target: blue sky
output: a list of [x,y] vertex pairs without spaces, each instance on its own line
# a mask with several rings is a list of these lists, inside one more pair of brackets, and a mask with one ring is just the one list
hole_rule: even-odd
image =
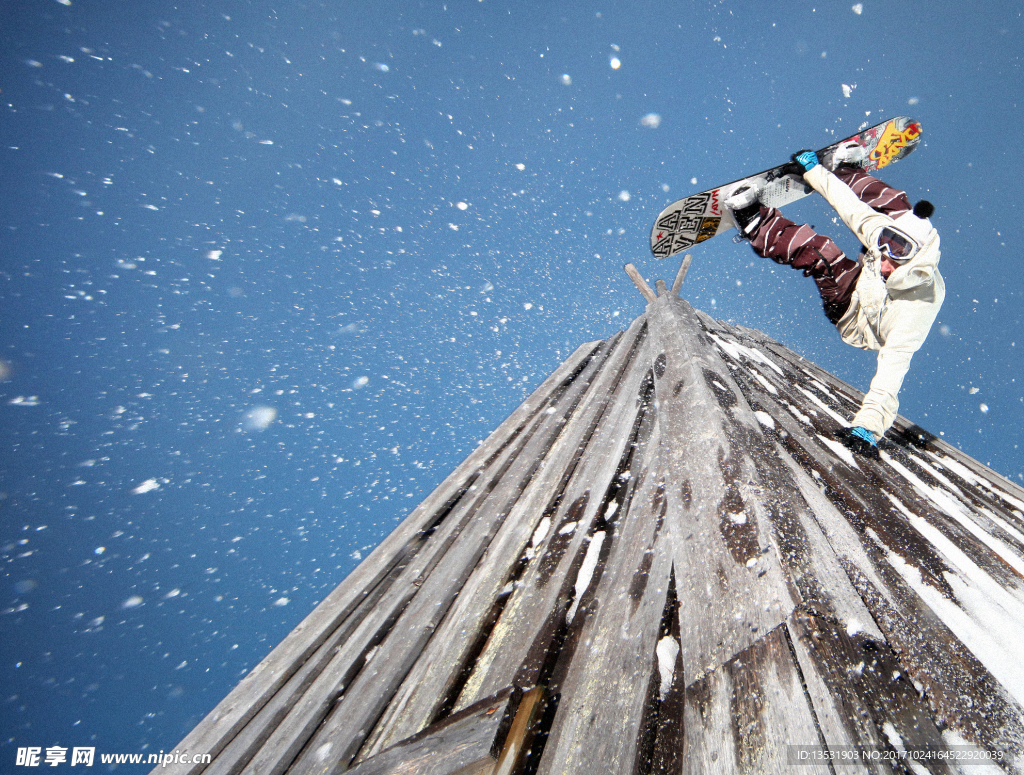
[[[912,115],[925,127],[920,149],[886,172],[887,181],[935,204],[947,298],[931,336],[915,358],[900,397],[901,413],[1020,484],[1024,473],[1017,429],[1024,425],[1021,247],[1022,18],[1012,4],[931,3],[897,15],[884,3],[536,2],[211,3],[194,6],[49,0],[5,6],[0,74],[0,428],[0,674],[4,688],[0,761],[22,746],[91,745],[106,754],[167,751],[579,343],[609,337],[643,311],[643,301],[621,269],[632,261],[648,279],[672,278],[678,265],[651,258],[646,243],[653,217],[670,201],[777,164],[802,147],[821,147],[891,115]],[[721,237],[698,247],[682,295],[714,316],[760,329],[863,390],[874,372],[874,356],[845,346],[823,315],[811,281]],[[856,252],[856,245],[819,198],[809,197],[786,210]]]

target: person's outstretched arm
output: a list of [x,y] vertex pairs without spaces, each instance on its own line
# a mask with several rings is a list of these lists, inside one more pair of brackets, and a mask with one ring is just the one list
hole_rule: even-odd
[[804,180],[827,200],[844,222],[865,246],[874,245],[878,234],[884,227],[892,224],[892,219],[888,216],[878,212],[859,198],[848,185],[838,178],[821,164],[818,164],[804,173]]

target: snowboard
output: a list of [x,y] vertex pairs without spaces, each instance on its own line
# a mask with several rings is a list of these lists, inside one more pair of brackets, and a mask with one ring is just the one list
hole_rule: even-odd
[[[757,182],[762,187],[761,202],[770,207],[781,207],[796,201],[813,192],[791,160],[784,164],[710,190],[689,196],[668,206],[658,215],[650,236],[651,251],[657,259],[667,258],[736,227],[731,215],[722,202],[744,183]],[[833,155],[839,145],[854,139],[866,150],[866,162],[863,169],[868,172],[879,170],[911,153],[920,141],[922,129],[920,123],[908,117],[895,117],[817,151],[819,161],[830,168]]]

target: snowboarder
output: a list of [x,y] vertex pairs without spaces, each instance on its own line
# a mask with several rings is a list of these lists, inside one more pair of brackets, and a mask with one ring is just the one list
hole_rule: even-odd
[[944,299],[945,286],[937,267],[940,255],[938,235],[928,220],[935,208],[924,199],[911,208],[907,195],[863,171],[864,149],[854,140],[836,150],[831,171],[822,166],[814,151],[801,151],[792,156],[807,183],[823,196],[863,244],[858,262],[847,257],[835,243],[806,225],[797,225],[783,217],[780,211],[760,204],[757,186],[742,186],[725,201],[741,234],[758,254],[802,271],[816,281],[826,315],[848,345],[878,351],[876,374],[850,427],[842,429],[838,435],[846,446],[861,454],[878,457],[877,442],[895,419],[898,409],[897,395],[914,354],[924,343]]

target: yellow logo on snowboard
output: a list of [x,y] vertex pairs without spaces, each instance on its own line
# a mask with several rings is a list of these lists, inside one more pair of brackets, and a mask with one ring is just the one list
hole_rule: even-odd
[[871,161],[875,163],[875,168],[880,169],[886,166],[897,158],[903,149],[921,134],[921,126],[916,122],[909,123],[901,132],[894,121],[886,125],[877,144],[870,154]]

